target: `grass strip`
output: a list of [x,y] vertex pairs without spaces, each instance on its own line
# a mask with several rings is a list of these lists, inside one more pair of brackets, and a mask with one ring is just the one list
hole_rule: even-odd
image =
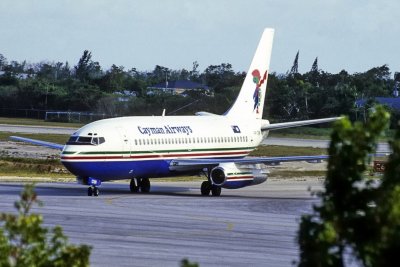
[[4,132],[0,132],[0,141],[11,141],[10,136],[18,136],[27,138],[40,140],[50,142],[61,144],[65,144],[68,139],[71,135],[59,134],[41,134],[33,133],[35,134],[25,133],[20,133]]
[[0,118],[0,124],[19,125],[39,126],[60,127],[75,128],[79,128],[86,124],[83,123],[77,123],[57,122],[51,122],[38,119],[22,118],[1,117]]

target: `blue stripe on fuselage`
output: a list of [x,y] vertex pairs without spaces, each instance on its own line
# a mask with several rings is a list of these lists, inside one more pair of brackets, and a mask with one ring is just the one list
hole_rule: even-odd
[[67,169],[76,176],[87,177],[94,177],[104,181],[111,180],[130,179],[134,177],[142,178],[157,177],[163,177],[173,175],[169,169],[171,160],[149,160],[147,161],[110,161],[88,162],[62,162]]

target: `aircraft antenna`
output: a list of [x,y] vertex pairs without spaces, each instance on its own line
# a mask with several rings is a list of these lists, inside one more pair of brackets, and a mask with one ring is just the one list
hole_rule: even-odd
[[201,100],[199,99],[198,99],[194,101],[175,110],[171,112],[170,112],[166,115],[170,115],[176,113],[176,112],[181,110]]

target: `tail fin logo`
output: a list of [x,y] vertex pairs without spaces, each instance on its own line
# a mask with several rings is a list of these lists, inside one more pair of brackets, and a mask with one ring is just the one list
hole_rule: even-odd
[[261,80],[260,70],[256,69],[252,71],[253,81],[256,85],[256,87],[253,96],[254,104],[253,111],[255,110],[257,114],[259,113],[259,109],[261,100],[261,96],[262,92],[261,88],[262,84],[266,81],[268,73],[268,71],[266,70]]

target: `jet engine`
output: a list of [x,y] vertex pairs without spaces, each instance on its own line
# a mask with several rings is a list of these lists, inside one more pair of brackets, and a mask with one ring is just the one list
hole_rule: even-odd
[[263,164],[258,164],[244,165],[240,165],[233,163],[223,163],[218,166],[213,168],[210,173],[210,179],[213,185],[218,186],[225,188],[234,189],[252,185],[256,185],[265,182],[267,179],[268,171]]

